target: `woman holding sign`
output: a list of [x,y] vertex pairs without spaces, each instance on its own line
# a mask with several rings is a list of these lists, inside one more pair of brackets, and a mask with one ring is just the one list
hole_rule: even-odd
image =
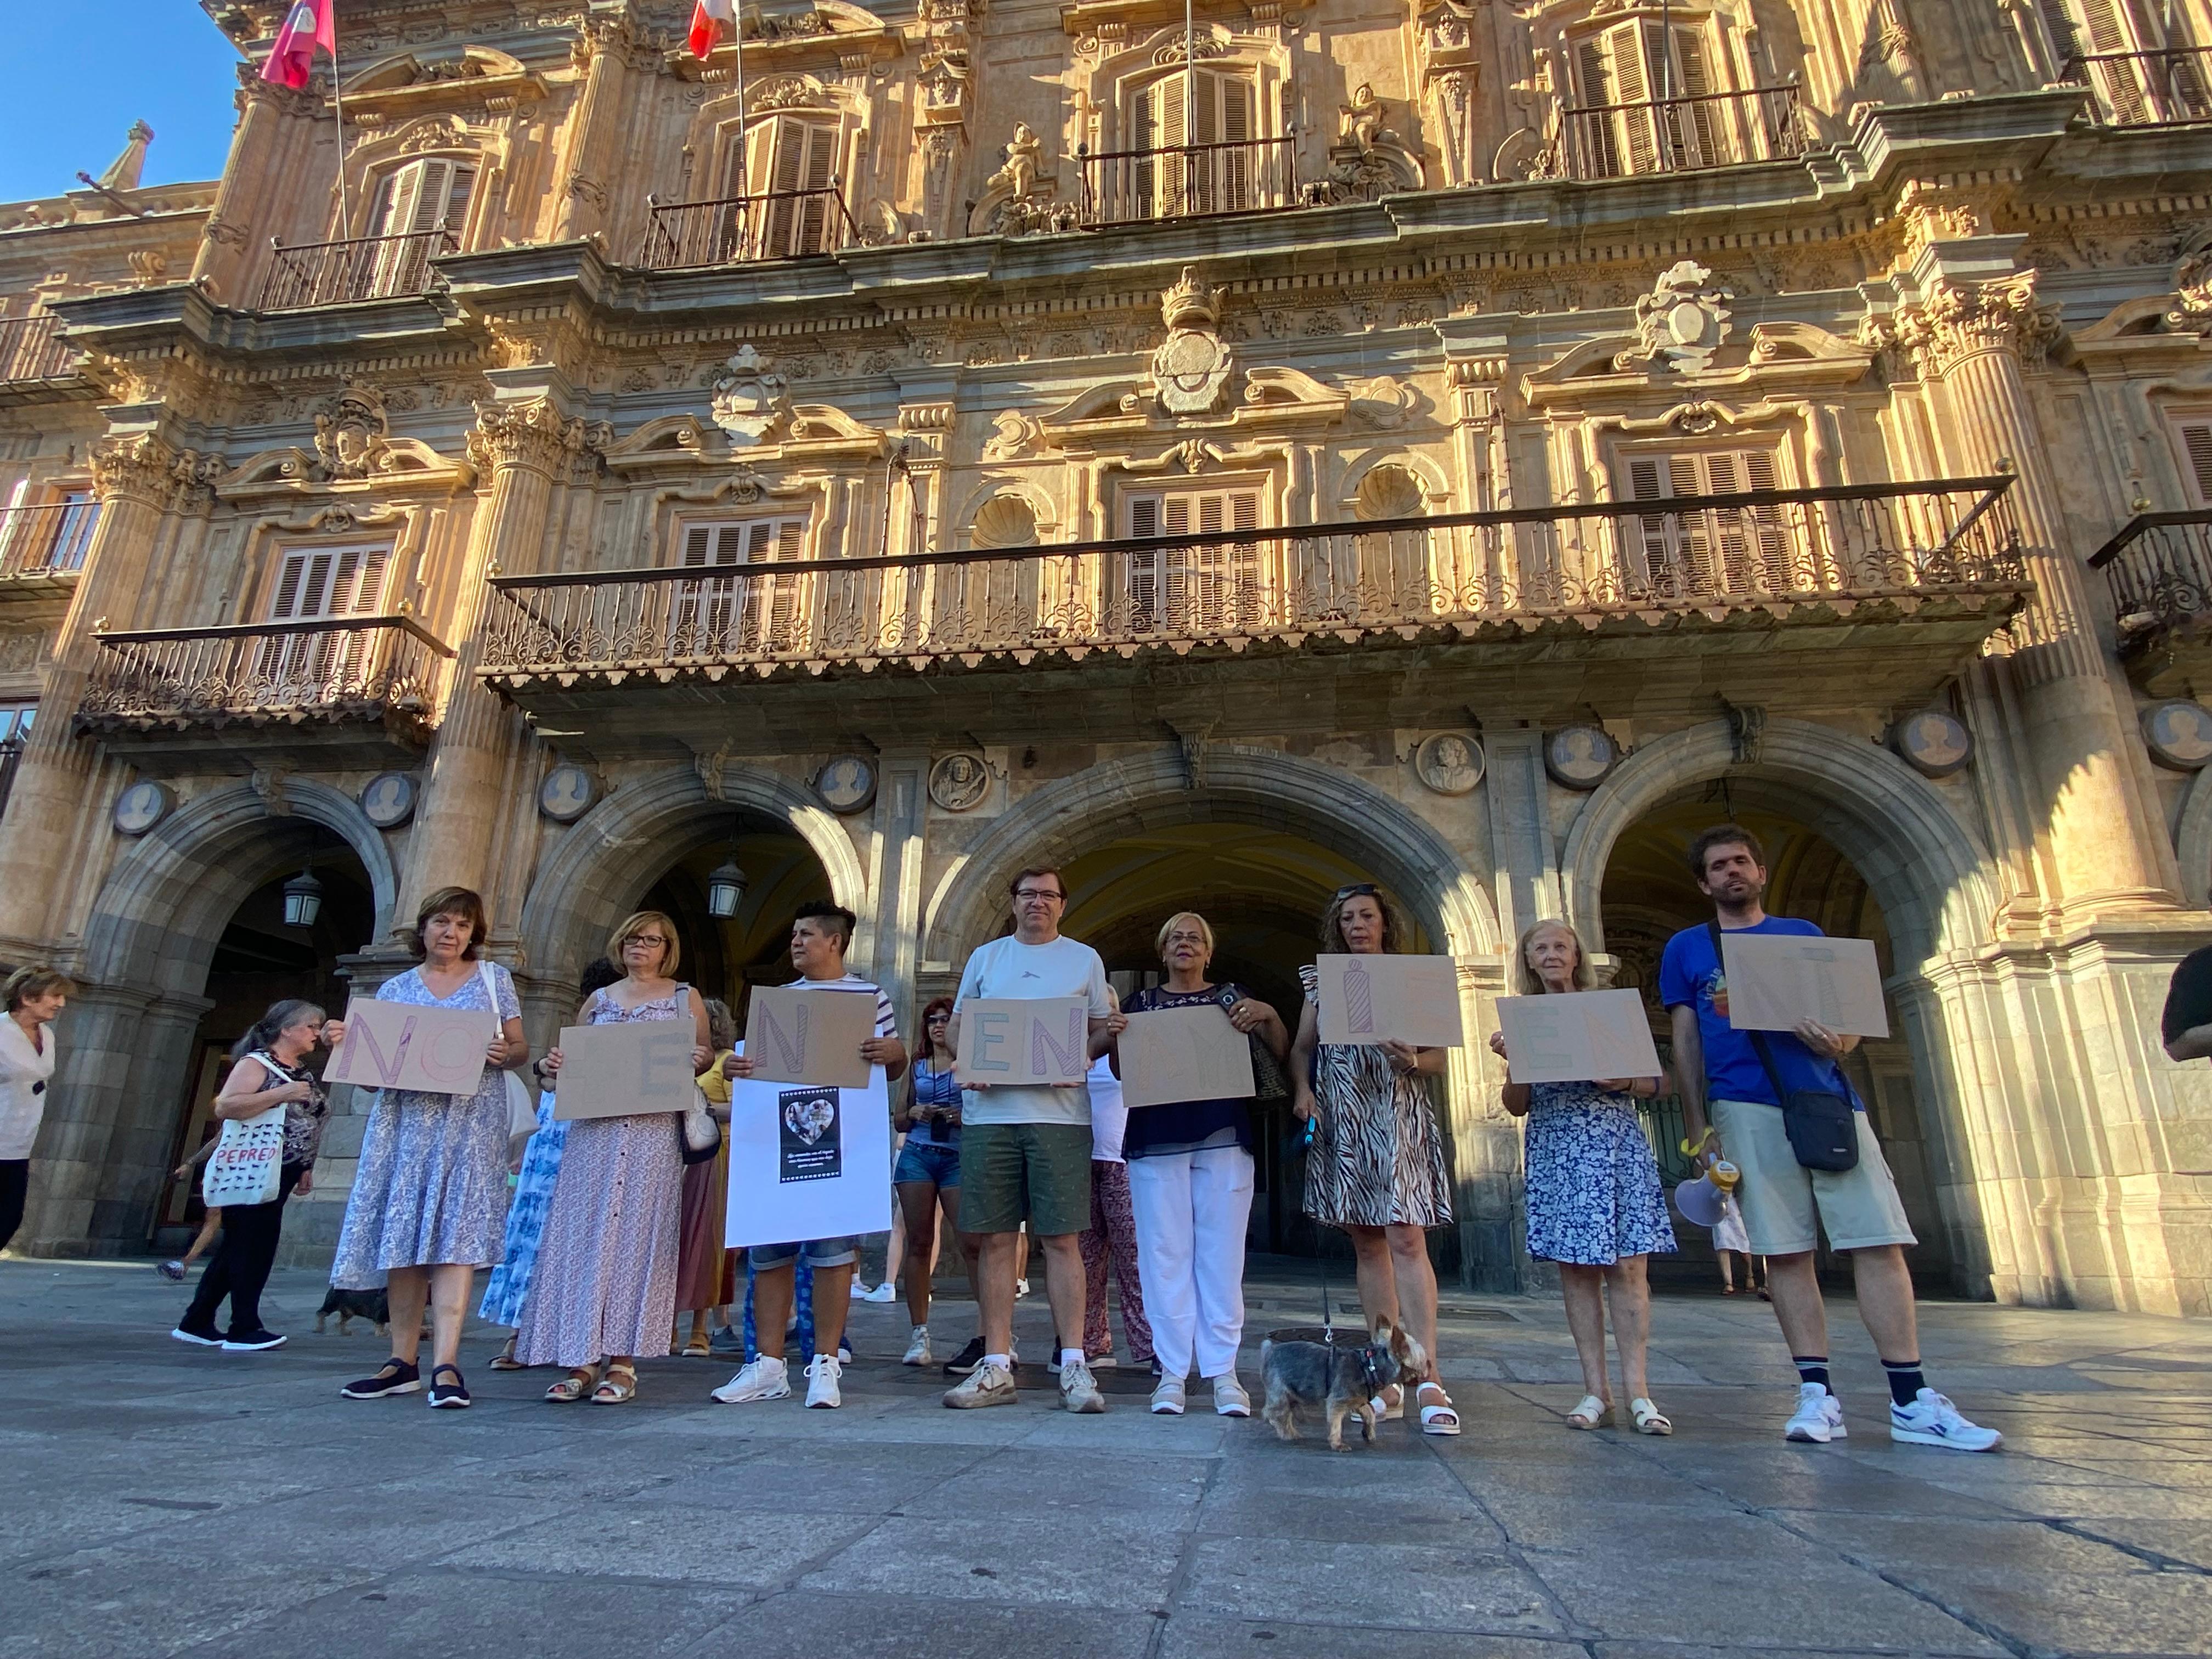
[[[1253,1100],[1243,1098],[1176,1101],[1131,1107],[1121,1144],[1137,1234],[1137,1263],[1160,1375],[1151,1404],[1155,1414],[1182,1414],[1187,1377],[1194,1363],[1212,1385],[1215,1411],[1224,1417],[1249,1417],[1251,1399],[1235,1373],[1244,1315],[1242,1285],[1247,1226],[1255,1187]],[[1267,1050],[1277,1080],[1290,1036],[1277,1012],[1237,984],[1216,984],[1206,977],[1215,939],[1205,917],[1186,911],[1169,918],[1155,941],[1167,976],[1164,984],[1139,990],[1123,1006],[1133,1031],[1147,1014],[1188,1008],[1218,1008],[1240,1041]]]
[[[223,1121],[252,1119],[277,1107],[283,1114],[281,1163],[273,1197],[258,1203],[225,1202],[220,1243],[173,1336],[188,1343],[238,1352],[262,1351],[282,1346],[287,1338],[268,1331],[261,1322],[258,1300],[274,1264],[286,1198],[307,1194],[329,1108],[322,1085],[303,1063],[329,1030],[342,1038],[343,1023],[326,1022],[323,1008],[302,1000],[276,1002],[231,1048],[234,1066],[212,1103],[212,1116]],[[228,1337],[216,1330],[213,1314],[227,1295],[232,1315]]]
[[[679,1115],[661,1112],[572,1119],[538,1259],[516,1333],[516,1358],[526,1366],[554,1364],[569,1370],[544,1396],[551,1402],[625,1403],[636,1391],[635,1355],[663,1352],[674,1318],[680,1243],[684,1166]],[[706,1069],[712,1056],[710,1024],[704,1004],[696,990],[674,979],[681,952],[673,922],[661,912],[641,911],[626,919],[612,934],[606,954],[623,968],[623,979],[592,994],[577,1014],[576,1024],[689,1020],[694,1030],[693,1073]],[[557,1046],[545,1054],[544,1070],[557,1080],[565,1056]]]
[[[1449,1436],[1461,1432],[1457,1413],[1435,1375],[1437,1285],[1425,1230],[1449,1224],[1452,1218],[1443,1145],[1425,1080],[1443,1072],[1446,1051],[1390,1041],[1370,1044],[1321,1042],[1319,969],[1310,964],[1300,970],[1305,997],[1290,1067],[1293,1113],[1313,1126],[1309,1144],[1304,1208],[1316,1221],[1345,1231],[1352,1244],[1362,1305],[1370,1326],[1385,1316],[1413,1335],[1430,1358],[1431,1377],[1418,1386],[1417,1402],[1424,1433]],[[1320,934],[1324,954],[1383,955],[1398,951],[1405,929],[1376,886],[1361,882],[1337,890],[1324,915]],[[1380,1411],[1387,1419],[1403,1415],[1402,1392],[1394,1384],[1382,1391]]]
[[[372,1400],[422,1389],[417,1363],[422,1311],[429,1304],[434,1332],[428,1403],[437,1408],[467,1407],[471,1399],[455,1363],[474,1269],[499,1261],[502,1252],[510,1117],[504,1069],[528,1059],[517,994],[506,968],[477,957],[488,927],[483,900],[471,890],[448,886],[425,897],[408,943],[419,964],[380,986],[375,1001],[477,1013],[487,1041],[481,1080],[472,1095],[382,1088],[371,1110],[332,1268],[331,1284],[340,1289],[389,1289],[391,1356],[380,1370],[340,1390],[346,1399]],[[342,1045],[332,1042],[334,1067]]]
[[[1509,1115],[1528,1117],[1525,1152],[1528,1253],[1559,1265],[1567,1316],[1583,1373],[1586,1395],[1565,1419],[1571,1429],[1599,1427],[1613,1412],[1604,1336],[1608,1301],[1634,1427],[1642,1434],[1671,1435],[1672,1425],[1649,1397],[1646,1358],[1650,1319],[1647,1255],[1676,1250],[1654,1154],[1638,1121],[1634,1102],[1668,1092],[1665,1075],[1641,1078],[1504,1085],[1503,1104]],[[1523,932],[1517,951],[1519,989],[1524,995],[1565,994],[1591,990],[1594,981],[1577,933],[1564,921],[1545,920]],[[1492,1051],[1510,1059],[1502,1031],[1491,1038]]]
[[55,1066],[56,1046],[51,1026],[76,988],[71,980],[54,970],[27,966],[15,970],[4,981],[5,1022],[0,1024],[0,1248],[4,1248],[21,1224],[25,1207],[31,1150],[46,1109],[48,1085]]

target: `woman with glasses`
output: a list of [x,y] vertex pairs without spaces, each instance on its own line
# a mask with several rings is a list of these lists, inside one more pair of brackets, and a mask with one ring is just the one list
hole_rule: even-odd
[[[1443,1149],[1426,1081],[1443,1072],[1446,1051],[1388,1041],[1379,1045],[1326,1045],[1318,1041],[1318,969],[1310,964],[1299,970],[1306,997],[1292,1049],[1291,1082],[1293,1114],[1310,1123],[1304,1209],[1316,1221],[1346,1231],[1352,1243],[1363,1308],[1370,1327],[1385,1316],[1415,1337],[1429,1357],[1431,1376],[1415,1389],[1421,1427],[1426,1435],[1457,1435],[1461,1421],[1436,1375],[1437,1285],[1426,1244],[1426,1229],[1449,1225],[1452,1218]],[[1322,953],[1357,955],[1391,953],[1401,948],[1405,929],[1377,887],[1363,882],[1339,890],[1326,909],[1320,931]],[[1379,1395],[1377,1410],[1388,1419],[1403,1415],[1402,1390],[1392,1384]]]
[[[894,1170],[894,1189],[904,1221],[906,1296],[913,1328],[902,1364],[926,1366],[933,1359],[928,1322],[939,1223],[965,1258],[972,1294],[975,1275],[975,1246],[960,1232],[960,1141],[963,1098],[946,1039],[954,1000],[940,996],[930,1001],[921,1012],[921,1036],[915,1052],[907,1103],[895,1115],[894,1128],[905,1133]],[[970,1371],[980,1359],[982,1350],[980,1334],[957,1358]]]

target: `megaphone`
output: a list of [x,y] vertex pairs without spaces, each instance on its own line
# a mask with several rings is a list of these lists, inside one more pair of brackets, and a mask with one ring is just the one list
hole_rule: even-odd
[[1674,1189],[1674,1201],[1678,1211],[1686,1220],[1698,1227],[1710,1230],[1720,1218],[1723,1207],[1723,1192],[1706,1176],[1701,1176],[1696,1180],[1682,1182]]

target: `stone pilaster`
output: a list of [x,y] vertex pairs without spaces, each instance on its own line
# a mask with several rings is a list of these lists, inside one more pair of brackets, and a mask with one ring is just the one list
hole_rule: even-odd
[[602,234],[608,229],[613,184],[623,167],[619,155],[625,101],[623,79],[644,52],[626,0],[598,5],[580,21],[571,60],[583,74],[583,88],[569,124],[552,240],[562,240]]
[[271,230],[267,222],[270,179],[301,176],[314,143],[313,121],[325,108],[319,88],[294,90],[262,79],[256,64],[238,64],[240,89],[236,98],[240,113],[228,158],[191,274],[192,282],[206,283],[216,299],[234,307],[252,304],[258,250],[265,248]]

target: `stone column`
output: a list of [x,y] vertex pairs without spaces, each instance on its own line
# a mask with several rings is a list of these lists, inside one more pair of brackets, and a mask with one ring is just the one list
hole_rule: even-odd
[[2129,748],[2134,739],[2118,707],[2078,557],[2066,542],[2064,524],[2024,380],[2023,358],[2039,356],[2058,333],[2057,319],[2036,303],[2036,272],[2011,270],[2016,236],[1925,244],[1912,264],[1909,301],[1895,319],[1896,338],[1940,389],[1938,442],[1948,475],[1981,476],[2011,469],[2018,477],[2008,499],[2036,594],[2014,632],[2021,642],[2004,665],[2018,687],[2022,720],[2048,813],[2051,863],[2060,890],[2045,898],[2060,905],[2167,902],[2159,860],[2142,837],[2157,819],[2135,791]]
[[572,64],[583,73],[583,88],[569,118],[561,194],[552,234],[556,242],[603,234],[608,229],[609,183],[621,166],[616,153],[622,138],[624,88],[621,82],[640,46],[626,3],[598,7],[580,21],[571,49]]
[[482,653],[482,629],[494,598],[487,576],[530,573],[541,564],[556,481],[565,477],[586,445],[584,422],[562,418],[547,397],[529,401],[482,404],[468,441],[471,461],[491,477],[490,493],[482,504],[450,629],[455,649],[440,731],[427,761],[427,789],[410,841],[393,922],[396,930],[408,927],[424,894],[450,884],[474,888],[495,914],[505,909],[494,890],[507,873],[495,868],[490,854],[498,836],[508,761],[527,738],[519,716],[477,681],[474,672]]
[[271,179],[304,179],[315,142],[313,123],[325,106],[319,86],[298,91],[263,80],[255,64],[236,66],[241,88],[235,98],[240,118],[191,276],[192,282],[208,283],[216,300],[232,307],[251,305],[256,297],[249,287],[258,282],[257,257],[277,227],[270,222],[270,209],[317,193],[308,189],[288,195],[268,189]]

